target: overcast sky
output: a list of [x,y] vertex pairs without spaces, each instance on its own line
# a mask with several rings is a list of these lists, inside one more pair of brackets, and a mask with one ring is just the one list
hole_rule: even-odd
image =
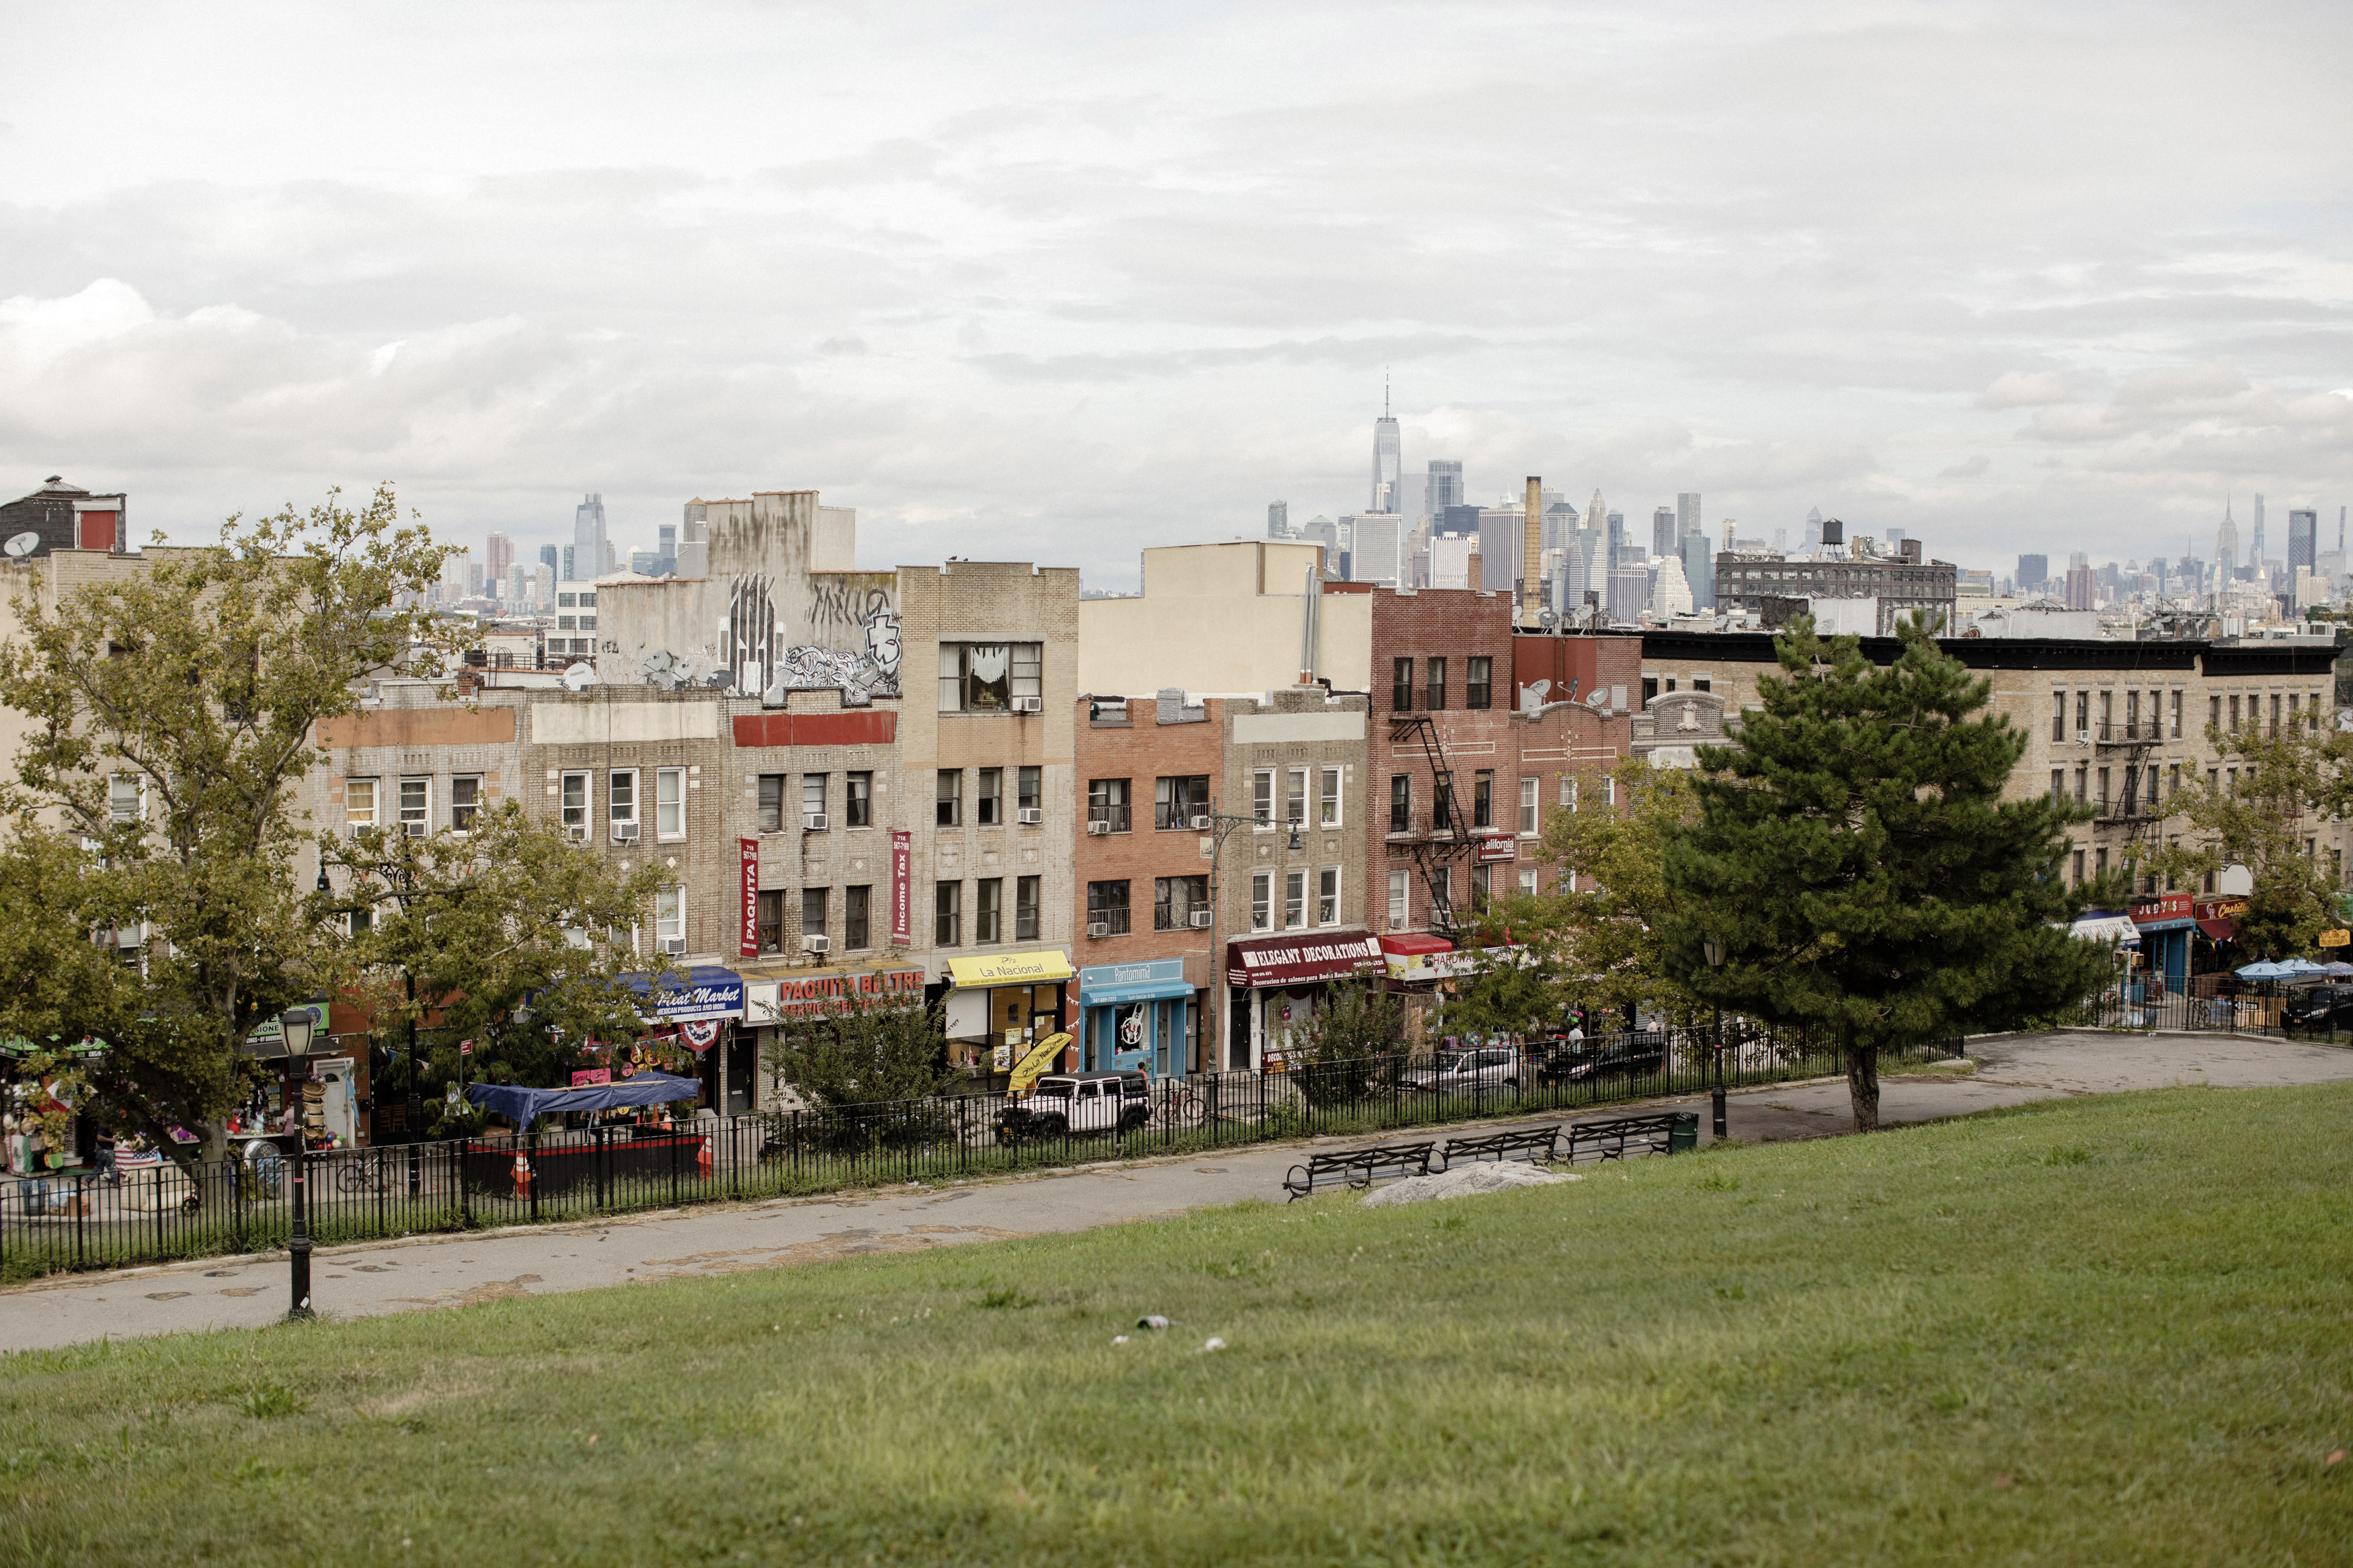
[[2019,550],[2210,556],[2225,495],[2268,495],[2275,556],[2291,504],[2324,507],[2324,549],[2353,489],[2353,5],[116,5],[11,3],[0,143],[0,492],[21,494],[47,474],[132,493],[134,525],[205,538],[219,517],[392,479],[443,538],[565,538],[581,492],[601,490],[624,549],[693,498],[808,487],[859,510],[867,565],[966,555],[1081,564],[1092,587],[1132,587],[1139,546],[1260,533],[1271,498],[1298,518],[1362,509],[1386,367],[1411,471],[1460,458],[1473,500],[1492,500],[1529,476],[1639,517],[1696,489],[1709,521],[1767,535],[1818,507],[1863,533],[1905,527],[1943,558],[2008,572]]

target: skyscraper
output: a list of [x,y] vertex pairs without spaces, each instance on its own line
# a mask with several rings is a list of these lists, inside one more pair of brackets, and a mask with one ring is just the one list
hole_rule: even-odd
[[1366,514],[1342,520],[1343,527],[1349,527],[1350,545],[1347,553],[1349,581],[1396,587],[1403,585],[1407,562],[1405,552],[1405,521],[1401,516],[1391,514]]
[[[1695,508],[1692,526],[1683,534],[1682,550],[1684,575],[1692,595],[1694,609],[1703,611],[1715,608],[1715,561],[1704,529],[1697,521]],[[1688,498],[1696,502],[1697,496]]]
[[546,568],[551,581],[554,579],[561,567],[561,556],[557,546],[550,544],[540,547],[538,557],[540,564]]
[[[513,546],[509,536],[504,531],[493,531],[488,535],[485,554],[485,575],[487,580],[504,584],[511,576],[514,559]],[[502,585],[501,592],[512,595],[512,589]]]
[[1460,460],[1430,459],[1428,465],[1424,513],[1434,521],[1442,515],[1446,508],[1464,504],[1462,465]]
[[1678,512],[1662,506],[1654,510],[1651,554],[1654,557],[1679,557],[1680,539]]
[[600,493],[589,493],[575,510],[574,551],[566,574],[580,581],[588,581],[612,571],[613,559]]
[[2291,579],[2298,567],[2312,568],[2317,564],[2316,542],[2317,517],[2316,509],[2295,509],[2289,511],[2287,553],[2286,562]]
[[2252,518],[2252,541],[2247,563],[2253,568],[2253,579],[2260,584],[2266,580],[2265,505],[2263,496],[2259,493],[2254,496]]
[[2049,579],[2048,554],[2021,554],[2018,557],[2015,587],[2021,595],[2038,590]]
[[1267,510],[1267,538],[1271,539],[1288,539],[1295,536],[1288,521],[1287,501],[1276,500],[1269,503]]
[[2216,546],[2215,580],[2218,591],[2227,585],[2234,577],[2238,555],[2238,537],[2229,501],[2226,497],[2226,515],[2218,530]]
[[1385,378],[1384,412],[1376,425],[1370,502],[1366,510],[1375,512],[1394,512],[1401,510],[1398,488],[1401,478],[1401,445],[1398,423],[1390,413],[1388,390]]
[[[1704,529],[1701,515],[1702,495],[1697,492],[1680,492],[1676,503],[1678,539],[1687,539]],[[1700,592],[1698,582],[1694,581],[1692,586],[1695,598]]]
[[1809,554],[1819,549],[1822,542],[1822,532],[1823,518],[1818,507],[1809,510],[1806,521],[1807,531],[1801,549]]

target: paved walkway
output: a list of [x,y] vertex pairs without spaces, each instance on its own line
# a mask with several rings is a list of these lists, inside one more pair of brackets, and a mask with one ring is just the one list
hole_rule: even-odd
[[[1026,1178],[836,1198],[716,1205],[585,1225],[427,1237],[321,1251],[314,1258],[314,1300],[323,1316],[352,1318],[660,1279],[709,1277],[862,1254],[903,1253],[1040,1233],[1076,1231],[1257,1197],[1280,1199],[1282,1173],[1301,1157],[1298,1145],[1265,1145],[1195,1157],[1092,1167]],[[2353,1050],[2239,1037],[2079,1035],[1990,1037],[1976,1043],[1977,1075],[1906,1077],[1883,1082],[1883,1121],[1919,1121],[2051,1098],[2196,1083],[2225,1088],[2290,1085],[2353,1079]],[[50,1347],[104,1338],[269,1324],[287,1308],[288,1269],[282,1256],[265,1260],[208,1260],[41,1282],[0,1293],[0,1351]],[[1833,1135],[1852,1128],[1843,1079],[1736,1090],[1727,1113],[1731,1135],[1743,1142],[1771,1142]],[[1704,1108],[1704,1096],[1662,1103]],[[1598,1107],[1578,1119],[1610,1115]]]

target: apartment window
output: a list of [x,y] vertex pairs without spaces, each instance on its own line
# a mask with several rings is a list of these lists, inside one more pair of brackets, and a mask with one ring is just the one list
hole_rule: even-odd
[[345,806],[347,826],[353,827],[374,826],[376,822],[376,807],[377,780],[371,779],[346,779],[345,784]]
[[800,806],[805,830],[813,817],[826,814],[828,779],[828,773],[814,773],[802,774]]
[[2140,739],[2142,734],[2139,728],[2140,710],[2140,694],[2137,689],[2126,693],[2126,711],[2125,739]]
[[1252,775],[1252,803],[1254,822],[1262,826],[1270,826],[1273,824],[1275,775],[1272,769],[1255,770]]
[[1329,867],[1318,869],[1316,924],[1327,927],[1340,924],[1339,909],[1340,868]]
[[1272,872],[1260,871],[1251,875],[1251,928],[1253,931],[1264,931],[1271,929],[1271,903]]
[[1112,833],[1130,832],[1130,780],[1124,778],[1091,780],[1089,794],[1089,823],[1107,823]]
[[976,944],[991,944],[1001,941],[1001,912],[1003,883],[1000,879],[982,879],[976,883],[976,892],[974,934]]
[[758,891],[755,908],[758,949],[763,954],[782,952],[785,892],[781,889]]
[[872,773],[871,770],[863,770],[846,773],[845,826],[849,827],[867,827],[871,826]]
[[659,889],[656,896],[655,934],[661,950],[667,952],[682,951],[684,942],[683,920],[683,889],[674,886]]
[[1299,929],[1306,924],[1306,900],[1307,872],[1303,868],[1285,871],[1284,918],[1286,929]]
[[1698,673],[1692,676],[1692,689],[1697,692],[1707,693],[1712,691],[1712,678],[1709,674]]
[[1493,774],[1492,770],[1476,770],[1474,773],[1472,813],[1472,825],[1474,828],[1489,828],[1493,826]]
[[109,820],[115,825],[125,825],[143,820],[143,784],[142,780],[132,775],[114,774],[109,778]]
[[478,775],[454,776],[451,782],[451,829],[459,832],[470,832],[479,814],[481,798],[481,780]]
[[845,951],[867,950],[871,944],[870,925],[871,888],[869,884],[845,888],[843,945]]
[[2124,771],[2121,809],[2124,814],[2131,815],[2138,798],[2139,771],[2137,766],[2127,765]]
[[2110,797],[2110,769],[2103,768],[2097,771],[2097,784],[2098,787],[2097,801],[2103,816],[2106,811]]
[[1403,869],[1392,869],[1388,875],[1388,924],[1393,930],[1405,927],[1409,921],[1409,904],[1410,873]]
[[2181,766],[2178,762],[2169,765],[2167,787],[2168,799],[2178,797],[2181,789]]
[[2102,689],[2099,693],[2099,707],[2100,738],[2107,738],[2112,732],[2114,691]]
[[1492,657],[1472,657],[1467,659],[1465,696],[1465,707],[1473,710],[1485,710],[1492,707]]
[[1208,910],[1207,877],[1201,876],[1155,879],[1154,927],[1157,931],[1183,930],[1190,927],[1194,911]]
[[2282,700],[2279,694],[2274,693],[2270,698],[2269,737],[2277,738],[2280,732],[2282,711]]
[[1578,799],[1578,781],[1572,775],[1561,775],[1558,782],[1559,804],[1562,808],[1574,814],[1577,810]]
[[2230,721],[2230,730],[2234,732],[2242,729],[2242,699],[2234,694],[2229,698]]
[[635,824],[637,820],[635,788],[637,777],[635,770],[616,770],[608,774],[608,819],[617,826]]
[[1188,830],[1195,816],[1207,814],[1208,810],[1208,779],[1207,775],[1159,776],[1155,781],[1155,827],[1162,830]]
[[1641,682],[1641,694],[1642,703],[1647,707],[1648,703],[1659,694],[1659,679],[1654,677],[1643,677]]
[[1394,774],[1390,779],[1388,832],[1392,834],[1404,834],[1410,831],[1411,782],[1410,775]]
[[2146,805],[2153,810],[2160,805],[2158,770],[2153,763],[2146,769]]
[[1321,771],[1321,784],[1319,826],[1328,828],[1339,827],[1342,822],[1342,789],[1343,769],[1336,766],[1325,766]]
[[2209,704],[2210,708],[2208,723],[2210,728],[2219,728],[2221,722],[2221,710],[2222,699],[2219,696],[2210,696]]
[[2065,722],[2066,693],[2063,690],[2053,692],[2053,702],[2051,725],[2051,738],[2053,742],[2063,742],[2065,739]]
[[1016,890],[1015,941],[1034,941],[1039,938],[1039,920],[1041,877],[1033,875],[1018,878]]
[[1025,765],[1018,768],[1017,777],[1017,808],[1020,811],[1041,810],[1041,767],[1035,765]]
[[398,818],[401,831],[411,837],[422,837],[430,830],[429,818],[430,780],[423,778],[405,778],[399,781]]
[[1616,785],[1614,774],[1605,774],[1601,781],[1603,787],[1603,804],[1607,806],[1614,808],[1617,804]]
[[2090,692],[2078,690],[2075,694],[2075,729],[2079,739],[2088,738],[2090,721],[2089,715]]
[[660,839],[681,839],[685,837],[684,819],[684,805],[686,769],[680,767],[657,768],[657,834]]
[[1443,658],[1432,658],[1426,660],[1425,706],[1431,710],[1443,710],[1447,706],[1447,660]]
[[993,713],[1011,711],[1014,699],[1039,699],[1042,695],[1042,644],[942,644],[939,647],[939,711]]
[[1518,833],[1523,837],[1535,837],[1538,831],[1539,805],[1538,800],[1539,780],[1532,775],[1519,780]]
[[1091,937],[1100,926],[1107,935],[1124,935],[1130,931],[1129,883],[1125,880],[1092,882],[1088,884],[1088,921]]
[[757,777],[758,799],[757,826],[762,832],[776,832],[783,829],[782,816],[786,778],[781,774],[764,774]]
[[1538,890],[1538,874],[1535,868],[1527,868],[1519,871],[1519,894],[1525,898],[1533,898]]
[[941,826],[960,826],[962,822],[962,783],[963,773],[961,770],[940,770],[936,774],[935,795],[935,824]]
[[1409,710],[1413,708],[1414,660],[1409,657],[1393,659],[1392,707],[1401,711]]
[[976,770],[976,780],[975,821],[977,826],[1002,826],[1002,768],[987,767]]
[[2094,878],[2103,879],[2107,875],[2108,869],[2109,852],[2105,847],[2094,850]]
[[935,885],[934,946],[951,947],[961,945],[961,896],[962,885],[960,881],[940,881]]
[[2064,798],[2064,769],[2052,769],[2051,773],[2051,795],[2055,800]]
[[1490,907],[1492,888],[1492,867],[1485,865],[1474,865],[1471,872],[1471,898],[1472,911],[1484,914]]
[[1459,830],[1458,805],[1452,792],[1453,786],[1451,776],[1433,780],[1433,808],[1431,828],[1434,833],[1451,834]]
[[[2073,881],[2079,886],[2084,879],[2084,851],[2076,848],[2072,855],[2072,863]],[[2208,890],[2211,891],[2210,877],[2210,886]]]
[[572,772],[562,774],[560,803],[562,826],[574,837],[585,837],[589,827],[593,803],[591,799],[591,774],[585,772]]
[[2170,693],[2170,739],[2182,739],[2183,711],[2183,691],[2177,689]]
[[828,913],[829,889],[821,886],[803,889],[801,895],[801,934],[805,944],[807,938],[828,935]]
[[1309,770],[1305,768],[1287,769],[1284,821],[1290,825],[1303,826],[1306,822]]

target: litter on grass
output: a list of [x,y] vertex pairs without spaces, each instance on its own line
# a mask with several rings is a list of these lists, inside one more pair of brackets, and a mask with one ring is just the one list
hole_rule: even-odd
[[1213,1336],[1208,1339],[1200,1348],[1200,1352],[1210,1352],[1226,1349],[1226,1342],[1221,1338]]
[[1129,1336],[1125,1334],[1114,1335],[1112,1342],[1114,1346],[1123,1345],[1129,1342]]
[[1170,1327],[1170,1319],[1155,1313],[1140,1318],[1136,1325],[1138,1329],[1155,1331],[1163,1331]]
[[1370,1193],[1362,1201],[1362,1206],[1386,1206],[1584,1180],[1581,1174],[1544,1172],[1524,1164],[1482,1163],[1428,1175],[1408,1178]]

